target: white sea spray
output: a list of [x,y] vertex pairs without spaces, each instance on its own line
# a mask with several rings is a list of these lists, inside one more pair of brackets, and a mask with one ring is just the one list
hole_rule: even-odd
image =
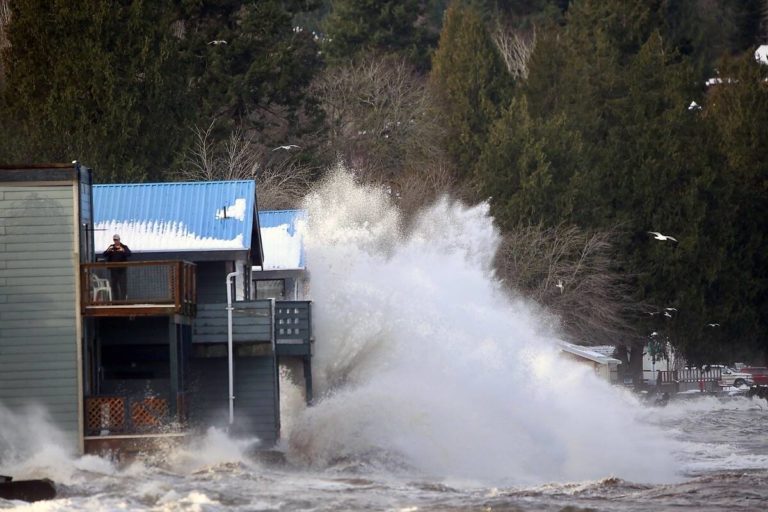
[[319,401],[293,421],[289,455],[296,462],[320,468],[343,461],[385,458],[430,475],[522,484],[619,476],[637,481],[667,481],[676,477],[675,446],[660,430],[636,419],[637,403],[596,377],[591,369],[562,359],[548,322],[529,302],[505,293],[492,272],[492,261],[500,239],[485,204],[469,206],[444,198],[426,208],[405,234],[399,212],[382,189],[357,184],[352,174],[340,167],[304,203],[310,217],[305,239],[311,286],[316,354],[313,361]]

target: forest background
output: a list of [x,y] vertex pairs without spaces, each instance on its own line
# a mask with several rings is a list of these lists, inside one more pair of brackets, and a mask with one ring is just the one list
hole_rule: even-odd
[[[755,60],[755,48],[768,42],[768,0],[170,0],[163,2],[144,0],[0,0],[0,163],[28,163],[80,160],[94,169],[97,183],[256,178],[261,208],[290,208],[338,162],[343,162],[362,182],[385,187],[407,216],[446,193],[471,204],[487,201],[503,237],[495,272],[512,293],[521,293],[541,305],[571,342],[618,345],[618,355],[637,372],[642,350],[664,351],[668,343],[695,363],[746,361],[765,365],[768,348],[768,67]],[[677,241],[654,239],[650,230],[672,235]]]

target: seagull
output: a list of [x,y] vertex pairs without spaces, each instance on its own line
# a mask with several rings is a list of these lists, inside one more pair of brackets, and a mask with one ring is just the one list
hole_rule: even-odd
[[208,45],[215,45],[213,46],[222,45],[226,45],[228,41],[224,40],[213,40],[209,42]]
[[276,151],[281,149],[286,150],[290,150],[296,148],[296,149],[300,148],[300,146],[293,144],[289,144],[291,145],[285,145],[279,146],[273,149],[272,151]]
[[717,327],[721,324],[717,323],[708,323],[707,326],[711,327],[715,328],[713,327]]
[[558,282],[555,286],[560,289],[560,292],[563,293],[564,289],[564,285],[561,280],[558,280]]
[[654,235],[654,239],[663,241],[670,240],[676,242],[678,240],[671,236],[661,234],[660,232],[650,231],[647,233]]

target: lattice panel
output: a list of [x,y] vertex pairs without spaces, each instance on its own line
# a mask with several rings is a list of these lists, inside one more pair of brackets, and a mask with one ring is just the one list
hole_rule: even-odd
[[161,398],[150,397],[137,401],[131,402],[131,419],[133,426],[137,428],[156,427],[162,425],[166,420],[168,413],[168,405],[167,400]]
[[90,398],[86,398],[86,428],[90,431],[121,431],[125,429],[125,399],[120,397],[94,397]]

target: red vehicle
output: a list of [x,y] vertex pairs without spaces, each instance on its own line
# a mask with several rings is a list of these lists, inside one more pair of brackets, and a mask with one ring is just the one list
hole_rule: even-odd
[[753,377],[754,384],[759,385],[768,385],[768,367],[744,367],[739,370],[746,373],[750,373]]

